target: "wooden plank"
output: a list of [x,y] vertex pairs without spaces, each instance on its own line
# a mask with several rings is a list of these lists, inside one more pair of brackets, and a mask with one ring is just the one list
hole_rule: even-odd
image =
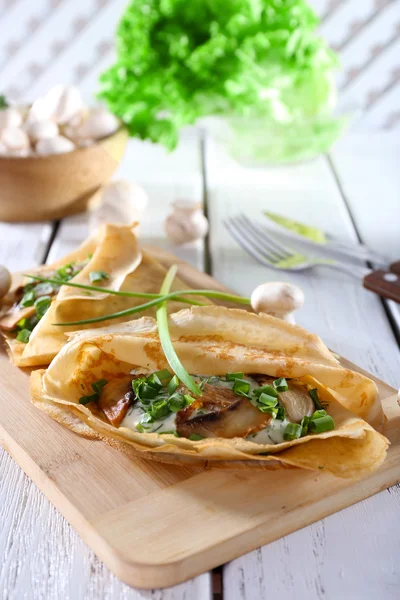
[[[249,470],[243,471],[205,470],[203,465],[194,467],[160,464],[142,460],[133,461],[115,448],[78,437],[26,402],[28,394],[28,374],[11,366],[3,352],[0,356],[0,367],[4,376],[4,383],[0,400],[3,404],[0,431],[1,442],[46,495],[73,525],[84,539],[120,578],[132,585],[148,588],[175,584],[242,553],[261,543],[270,541],[370,495],[399,480],[400,440],[400,411],[395,396],[388,397],[383,404],[389,420],[385,431],[392,443],[387,459],[380,469],[370,477],[360,482],[340,480],[328,474],[286,469],[267,471]],[[203,277],[209,285],[210,278],[197,272],[197,285],[204,287]],[[383,385],[384,395],[395,391]],[[248,495],[249,488],[257,490],[257,494]],[[167,535],[173,526],[174,536]],[[166,257],[165,265],[170,264],[170,257]]]
[[[301,286],[306,293],[306,305],[298,314],[298,322],[321,336],[329,346],[395,386],[399,386],[400,355],[380,302],[373,294],[364,290],[352,279],[321,268],[310,273],[299,275],[276,272],[261,266],[245,254],[230,238],[220,223],[224,217],[243,210],[259,218],[262,209],[268,209],[325,229],[339,238],[357,240],[352,223],[325,158],[304,164],[266,169],[247,169],[240,166],[209,142],[207,157],[208,198],[211,221],[210,241],[214,276],[240,293],[248,295],[257,284],[267,280],[286,280]],[[224,597],[228,600],[248,598],[278,597],[285,600],[295,597],[337,597],[335,591],[340,583],[342,596],[372,598],[377,588],[383,596],[396,580],[396,573],[388,571],[400,532],[398,527],[391,517],[398,508],[398,501],[384,491],[377,499],[365,502],[230,563],[224,569]],[[363,522],[368,526],[371,543],[365,544],[356,533],[364,531]],[[374,563],[374,585],[370,586],[370,564]],[[375,517],[376,506],[382,506],[380,520]],[[383,512],[388,505],[390,509],[386,517]],[[382,528],[388,534],[382,538]]]
[[[363,242],[392,261],[398,260],[400,253],[400,204],[399,200],[400,184],[400,172],[398,166],[398,157],[400,153],[400,134],[395,132],[370,133],[368,145],[365,141],[365,136],[357,133],[347,137],[338,144],[331,154],[331,159],[345,199],[354,217],[359,236]],[[398,340],[400,340],[400,312],[399,305],[392,301],[384,301],[391,316]]]
[[[197,202],[201,201],[202,182],[201,178],[199,150],[197,135],[190,134],[185,136],[175,152],[169,155],[163,148],[134,140],[129,141],[124,159],[114,176],[115,180],[125,179],[134,180],[144,187],[149,198],[148,208],[141,223],[141,239],[145,242],[174,250],[199,269],[203,268],[204,256],[203,242],[199,242],[187,248],[177,249],[168,244],[163,229],[163,223],[174,199],[185,198]],[[43,526],[48,527],[49,522],[57,521],[57,535],[53,535],[42,560],[45,564],[55,562],[57,575],[52,582],[50,589],[53,593],[59,586],[63,586],[71,597],[99,598],[104,597],[123,597],[131,600],[141,597],[141,593],[131,589],[116,578],[102,561],[98,559],[91,549],[83,543],[76,532],[50,504],[45,497],[38,493],[47,510]],[[49,261],[55,260],[75,248],[87,236],[91,217],[87,214],[80,214],[63,220],[49,255]],[[209,600],[211,596],[211,575],[206,573],[187,582],[159,592],[157,596],[160,600]],[[73,557],[67,565],[63,553],[59,549],[59,531],[68,530],[69,554]],[[33,535],[32,544],[38,543]],[[73,569],[78,570],[75,578]]]

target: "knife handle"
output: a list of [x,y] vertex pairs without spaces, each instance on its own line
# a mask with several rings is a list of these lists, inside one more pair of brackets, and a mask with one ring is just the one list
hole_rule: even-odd
[[400,260],[391,264],[389,268],[389,271],[379,270],[374,271],[364,277],[363,284],[365,288],[374,292],[381,296],[395,301],[400,303]]

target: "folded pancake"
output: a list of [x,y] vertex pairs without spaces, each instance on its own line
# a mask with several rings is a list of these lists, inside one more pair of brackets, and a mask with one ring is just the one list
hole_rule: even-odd
[[[17,277],[10,292],[4,301],[0,314],[0,330],[6,341],[12,362],[20,367],[48,365],[67,341],[66,333],[76,330],[76,326],[58,328],[54,323],[84,320],[120,311],[142,304],[147,299],[117,296],[97,291],[88,291],[72,287],[33,282],[28,278]],[[76,283],[100,286],[115,290],[148,293],[158,293],[166,272],[164,267],[145,252],[141,251],[134,231],[136,224],[126,226],[106,224],[92,235],[74,252],[53,263],[27,272],[49,278],[61,278]],[[173,312],[182,308],[182,303],[170,302],[168,310]],[[172,289],[177,290],[187,287],[177,278]],[[117,323],[132,319],[132,315],[111,321]],[[155,309],[149,309],[139,315],[155,315]],[[81,328],[94,328],[93,324]],[[93,274],[97,275],[97,280],[93,281]]]
[[180,460],[233,461],[258,462],[276,467],[287,465],[331,472],[337,476],[355,478],[365,476],[379,466],[385,458],[388,440],[376,430],[383,426],[384,416],[375,383],[363,375],[343,368],[318,337],[297,326],[264,314],[256,315],[242,310],[208,306],[182,310],[169,316],[172,342],[182,363],[202,390],[201,396],[194,397],[170,372],[159,339],[155,319],[145,317],[129,322],[74,334],[46,371],[34,371],[31,376],[32,402],[59,422],[82,435],[115,443],[131,454],[167,462]]

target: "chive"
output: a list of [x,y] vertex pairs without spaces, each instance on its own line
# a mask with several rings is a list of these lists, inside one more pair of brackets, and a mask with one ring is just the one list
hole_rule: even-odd
[[[173,346],[168,327],[168,315],[165,301],[163,301],[157,311],[157,320],[160,342],[166,358],[173,372],[186,387],[195,395],[201,395],[201,391],[198,387],[193,379],[186,370],[180,361]],[[168,271],[159,292],[163,295],[169,292],[177,271],[177,266],[173,265]]]
[[310,432],[318,434],[319,433],[327,432],[328,431],[333,430],[335,426],[332,418],[330,415],[326,415],[319,418],[313,419],[315,420],[310,420],[309,427]]
[[301,437],[302,433],[302,427],[300,424],[294,423],[288,423],[283,434],[284,440],[289,441],[297,439]]
[[310,418],[310,420],[314,420],[327,415],[327,413],[325,409],[321,409],[315,411]]
[[96,402],[98,400],[99,396],[97,393],[94,393],[89,395],[83,396],[79,399],[79,403],[83,405],[85,405],[92,402]]
[[171,380],[172,376],[172,375],[168,369],[164,369],[154,373],[159,379],[162,382]]
[[33,290],[32,290],[25,292],[25,293],[20,302],[21,307],[28,307],[33,306],[35,299],[35,294]]
[[103,378],[93,383],[92,384],[91,386],[92,388],[95,393],[100,394],[101,391],[104,386],[108,383],[106,379]]
[[304,416],[301,422],[302,432],[301,437],[304,437],[306,434],[307,436],[309,426],[310,418],[309,416]]
[[42,296],[38,298],[37,298],[34,304],[34,305],[36,309],[36,313],[39,318],[42,318],[49,308],[51,304],[52,300],[50,296]]
[[100,270],[101,271],[91,271],[89,274],[90,282],[95,283],[109,279],[109,274],[105,272]]
[[258,405],[257,407],[262,413],[266,413],[271,414],[273,418],[276,418],[278,413],[278,407],[268,406],[262,406]]
[[153,373],[146,379],[146,383],[158,391],[162,389],[163,386],[159,378],[156,374],[157,373]]
[[191,434],[188,439],[192,441],[198,441],[204,439],[204,437],[198,434]]
[[259,402],[264,405],[271,407],[275,407],[279,403],[278,402],[277,398],[272,396],[262,392],[258,398],[258,402]]
[[188,405],[192,404],[195,400],[193,397],[188,394],[184,394],[183,396],[186,402],[186,405]]
[[237,379],[243,379],[244,375],[244,373],[240,372],[235,372],[233,373],[227,373],[225,377],[226,379],[226,381],[234,381]]
[[181,394],[176,394],[172,396],[168,399],[168,404],[170,411],[175,413],[177,412],[186,406],[186,401],[185,397]]
[[168,393],[171,395],[174,393],[179,386],[179,380],[177,376],[175,375],[174,375],[168,384],[167,389]]
[[136,426],[136,430],[141,433],[142,433],[146,432],[145,428],[140,424],[142,423],[138,423]]
[[18,333],[16,337],[17,340],[24,343],[28,343],[29,339],[30,339],[31,331],[28,329],[21,329]]
[[155,399],[158,394],[158,390],[154,387],[146,382],[142,382],[140,386],[140,397],[146,399]]
[[284,420],[286,416],[286,412],[284,407],[280,406],[279,405],[277,413],[275,418],[282,421]]
[[283,392],[288,390],[289,388],[288,384],[285,378],[279,378],[275,380],[274,379],[273,384],[274,388],[279,392]]
[[308,392],[314,403],[316,409],[319,410],[323,409],[323,407],[319,400],[318,391],[317,387],[312,389],[311,388]]
[[260,396],[262,393],[266,393],[270,396],[277,398],[278,397],[278,393],[273,386],[267,384],[253,390],[253,394],[256,396]]
[[162,419],[162,418],[167,416],[170,412],[168,405],[166,400],[162,400],[152,404],[150,409],[150,413],[153,419],[156,420]]
[[237,394],[243,396],[247,396],[250,390],[251,386],[250,382],[246,380],[237,378],[234,380],[233,391]]

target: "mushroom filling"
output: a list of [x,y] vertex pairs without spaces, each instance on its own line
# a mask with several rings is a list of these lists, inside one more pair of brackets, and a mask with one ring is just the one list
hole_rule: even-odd
[[[27,343],[34,328],[50,307],[52,301],[55,297],[60,289],[59,285],[32,280],[32,281],[14,290],[12,297],[13,303],[0,319],[0,329],[14,335],[19,342]],[[55,270],[49,270],[45,272],[45,276],[50,279],[54,278],[60,280],[60,284],[68,281],[77,275],[86,265],[90,259],[90,255],[86,260],[79,263],[73,262],[62,266]]]
[[334,429],[334,421],[319,401],[318,391],[299,379],[272,378],[264,375],[246,375],[242,373],[228,373],[224,376],[191,375],[203,393],[195,399],[178,379],[167,370],[150,373],[138,372],[109,381],[101,380],[92,384],[93,393],[79,399],[80,404],[86,404],[106,421],[117,427],[123,427],[142,433],[172,434],[195,441],[207,438],[243,438],[259,444],[275,444],[300,438],[311,433],[320,433]]

